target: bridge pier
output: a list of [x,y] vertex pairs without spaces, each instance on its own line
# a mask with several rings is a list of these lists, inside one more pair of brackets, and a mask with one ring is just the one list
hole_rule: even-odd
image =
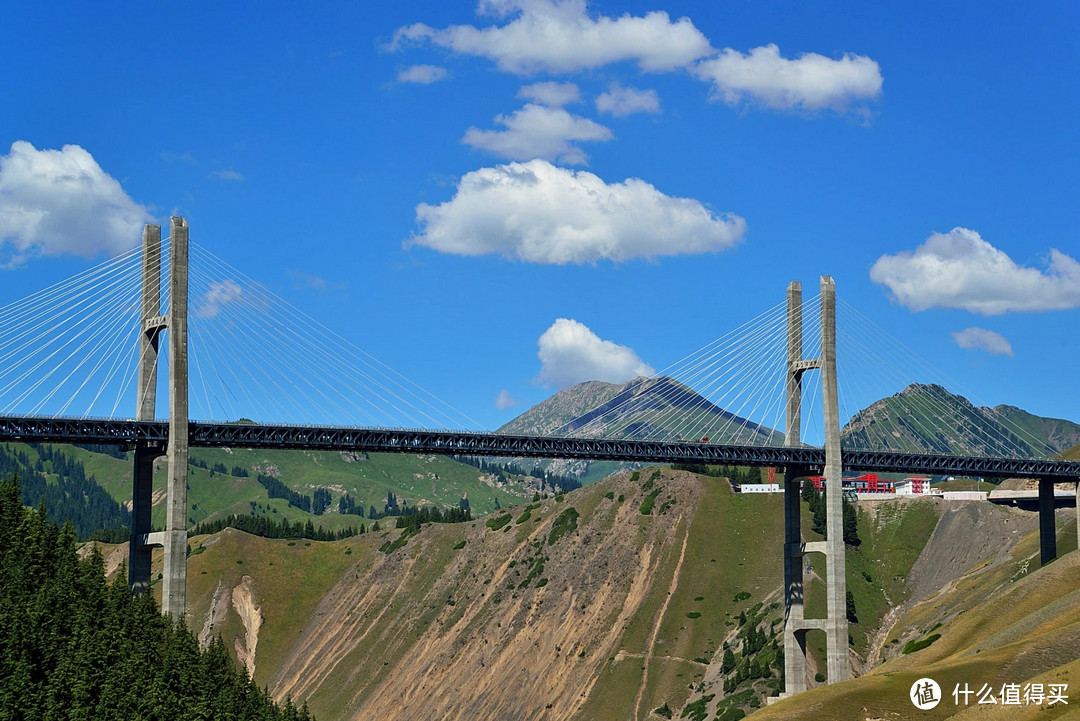
[[152,559],[152,547],[149,542],[151,526],[153,465],[155,459],[160,455],[160,450],[140,442],[134,449],[134,456],[131,531],[129,541],[128,581],[133,593],[144,593],[149,591]]
[[1053,479],[1039,479],[1038,492],[1038,505],[1040,537],[1041,565],[1046,565],[1057,557],[1054,485]]
[[[157,376],[160,334],[168,324],[160,314],[162,249],[160,226],[147,224],[143,230],[142,281],[140,325],[141,329],[138,365],[138,383],[136,391],[136,419],[140,421],[155,421]],[[154,460],[164,453],[162,442],[137,442],[134,449],[131,532],[129,538],[128,582],[132,592],[146,593],[150,587],[152,548],[159,543],[151,542],[151,521]]]
[[[825,630],[827,639],[827,674],[828,684],[850,678],[846,605],[846,561],[843,537],[842,470],[836,376],[835,282],[824,275],[821,279],[821,356],[816,359],[802,359],[802,285],[794,281],[788,286],[787,393],[785,447],[800,447],[802,390],[802,376],[808,370],[817,369],[821,371],[825,433],[826,523],[827,539],[823,542],[804,543],[801,536],[801,495],[797,478],[809,475],[809,467],[787,466],[785,484],[785,533],[784,556],[785,578],[785,696],[807,690],[807,673],[805,633],[813,629]],[[819,551],[826,555],[827,618],[806,620],[804,613],[803,565],[805,554]]]
[[827,571],[826,575],[827,617],[825,627],[827,638],[827,677],[830,684],[851,678],[848,651],[848,624],[846,610],[846,554],[843,533],[843,471],[841,450],[836,363],[836,336],[835,283],[831,277],[821,276],[821,375],[825,440],[826,516],[827,537],[826,541]]
[[[141,325],[136,406],[136,420],[152,422],[155,418],[160,334],[169,328],[169,439],[167,444],[157,441],[137,441],[134,452],[132,521],[129,548],[129,584],[133,592],[147,592],[150,586],[152,547],[165,546],[162,610],[176,619],[184,618],[186,597],[188,433],[187,308],[188,282],[188,227],[183,217],[172,217],[171,222],[170,296],[168,316],[161,316],[161,264],[162,254],[160,226],[146,225],[143,235],[143,257]],[[167,520],[165,533],[151,533],[151,522],[154,460],[164,454],[168,457]]]
[[800,479],[809,475],[809,469],[798,466],[790,466],[785,469],[785,530],[784,561],[785,583],[784,589],[785,605],[784,645],[785,677],[785,696],[807,690],[806,629],[804,622],[804,595],[803,572],[805,549],[801,536],[801,506]]
[[186,604],[187,521],[188,433],[188,349],[187,326],[188,290],[188,227],[183,217],[172,217],[171,222],[169,321],[169,440],[167,452],[168,463],[167,518],[164,542],[165,550],[163,577],[162,611],[178,622],[184,619]]

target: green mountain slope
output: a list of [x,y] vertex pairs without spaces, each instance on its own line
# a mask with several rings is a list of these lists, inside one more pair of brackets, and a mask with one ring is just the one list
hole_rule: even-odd
[[[404,454],[362,454],[315,451],[257,451],[242,449],[192,449],[189,468],[189,526],[235,514],[269,515],[278,520],[285,517],[291,522],[311,522],[330,531],[359,524],[359,516],[338,514],[338,500],[347,493],[365,513],[372,507],[382,514],[389,492],[409,508],[432,504],[442,508],[455,507],[466,497],[475,516],[489,513],[498,506],[510,505],[532,497],[541,484],[534,478],[503,474],[507,481],[501,484],[495,475],[443,456]],[[65,455],[82,463],[85,470],[118,503],[130,507],[132,475],[131,453],[106,453],[76,446],[57,445]],[[311,496],[317,488],[330,492],[331,504],[324,514],[318,516],[289,505],[285,499],[270,498],[266,488],[256,480],[259,473],[276,479],[301,495]],[[152,521],[157,527],[164,527],[167,462],[163,456],[155,464]],[[26,454],[29,462],[23,472],[33,469],[41,453],[29,444],[9,444],[13,452]]]
[[899,393],[880,400],[855,414],[842,431],[843,445],[848,448],[877,449],[974,455],[1009,456],[1019,454],[1041,457],[1051,456],[1080,442],[1080,425],[1066,420],[1040,417],[1012,406],[976,407],[964,397],[950,393],[937,384],[912,384]]
[[[1074,612],[1080,600],[1080,556],[1075,550],[1075,521],[1070,517],[1063,533],[1061,556],[1046,567],[1038,568],[1038,532],[1026,533],[1006,546],[984,551],[989,557],[964,570],[898,616],[889,633],[889,660],[863,676],[841,684],[819,688],[764,708],[755,719],[826,719],[881,718],[910,719],[969,718],[1038,719],[1075,717],[1075,697],[1068,704],[1000,706],[1000,696],[1004,684],[1069,684],[1069,696],[1076,697],[1075,679],[1080,670],[1080,621]],[[907,697],[913,684],[924,676],[934,679],[944,692],[942,701],[934,710],[918,711]],[[975,698],[958,705],[951,692],[967,683],[973,691],[989,685],[999,702],[995,708],[980,707]],[[908,642],[935,638],[929,646],[906,654],[901,652]]]
[[[191,540],[188,624],[222,633],[241,659],[253,648],[254,678],[278,696],[306,701],[319,718],[444,718],[460,711],[470,718],[648,718],[652,709],[667,703],[677,707],[690,695],[689,683],[705,683],[723,642],[736,637],[738,615],[764,603],[772,620],[782,614],[776,601],[783,568],[755,563],[763,547],[779,552],[782,518],[779,496],[736,496],[725,481],[679,472],[645,470],[491,516],[489,522],[429,526],[388,555],[378,548],[401,533],[396,529],[331,543],[273,541],[231,531]],[[643,504],[652,493],[653,504],[643,514]],[[723,684],[713,673],[708,685]],[[400,688],[413,689],[403,700]]]
[[[782,622],[782,499],[780,495],[734,494],[726,480],[653,468],[619,475],[568,494],[505,510],[475,523],[426,526],[397,550],[381,551],[402,532],[394,529],[329,543],[260,539],[232,530],[191,540],[188,624],[206,634],[219,633],[275,697],[306,701],[319,718],[393,717],[442,718],[650,719],[655,709],[702,709],[708,716],[750,709],[780,688],[778,643]],[[940,621],[943,635],[960,615],[958,608],[894,623],[899,612],[928,607],[926,589],[938,582],[919,568],[947,568],[953,579],[974,567],[994,569],[983,589],[1004,583],[1020,567],[992,559],[1009,544],[988,536],[965,556],[956,554],[959,535],[989,521],[939,522],[943,500],[860,503],[860,546],[849,550],[848,579],[859,621],[851,626],[855,668],[871,667]],[[823,613],[822,567],[814,560],[807,582],[808,616]],[[988,506],[972,512],[990,514],[1005,531],[1024,512]],[[810,636],[811,674],[823,669],[823,640]],[[987,597],[956,583],[968,610]],[[1029,534],[1015,553],[1019,559],[1036,550]],[[919,553],[931,547],[943,550],[926,562]],[[750,648],[751,629],[764,638]]]

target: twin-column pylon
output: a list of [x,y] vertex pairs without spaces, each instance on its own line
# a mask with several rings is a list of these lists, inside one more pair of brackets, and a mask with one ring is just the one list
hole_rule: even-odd
[[[826,524],[827,540],[823,542],[803,542],[801,532],[800,479],[810,475],[809,467],[787,466],[785,476],[785,533],[784,556],[785,580],[785,696],[807,689],[806,632],[815,629],[825,630],[827,640],[827,679],[830,684],[850,678],[846,608],[845,551],[843,537],[842,476],[838,399],[836,379],[836,341],[835,282],[825,275],[821,279],[821,355],[815,359],[803,359],[802,308],[801,284],[794,282],[788,286],[788,347],[786,392],[787,402],[785,446],[800,446],[802,389],[802,376],[808,370],[817,369],[821,372],[825,431]],[[823,619],[805,619],[804,613],[803,563],[805,554],[814,552],[825,553],[827,566],[826,581],[827,617]]]
[[[162,331],[169,329],[169,439],[166,450],[161,443],[140,441],[134,449],[133,508],[129,554],[129,583],[133,592],[147,592],[150,586],[152,547],[164,546],[162,611],[176,619],[183,619],[186,601],[188,426],[187,314],[188,300],[188,227],[183,217],[173,217],[170,221],[169,315],[160,315],[162,250],[160,226],[145,225],[143,238],[141,325],[136,406],[136,420],[151,421],[155,419],[159,344]],[[151,533],[151,517],[154,461],[162,455],[167,455],[168,469],[166,532]]]

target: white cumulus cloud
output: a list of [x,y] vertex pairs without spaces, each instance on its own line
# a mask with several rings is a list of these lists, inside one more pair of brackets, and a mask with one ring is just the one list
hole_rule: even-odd
[[982,350],[994,355],[1014,355],[1011,343],[1000,334],[994,331],[976,327],[970,327],[964,330],[952,333],[954,341],[960,348]]
[[195,311],[196,316],[202,318],[212,318],[217,317],[223,307],[240,299],[243,294],[241,286],[231,279],[220,281],[211,282],[209,288],[200,300],[199,305]]
[[575,83],[542,82],[524,86],[518,91],[517,96],[551,107],[559,107],[580,101],[579,87]]
[[659,99],[655,90],[641,90],[631,87],[625,88],[615,81],[610,87],[608,92],[603,93],[596,98],[596,107],[599,112],[612,114],[619,117],[641,112],[652,113],[660,113]]
[[776,45],[770,44],[752,49],[747,55],[728,47],[715,57],[701,61],[693,70],[698,77],[712,82],[714,97],[735,105],[748,97],[769,108],[819,110],[825,108],[845,111],[854,101],[875,99],[880,93],[883,80],[878,64],[868,57],[848,53],[836,60],[814,53],[806,53],[793,60],[782,57]]
[[483,28],[462,24],[439,30],[421,23],[399,28],[388,48],[396,50],[409,43],[429,42],[462,54],[489,58],[503,71],[521,74],[529,74],[543,71],[556,73],[573,72],[625,61],[635,61],[642,70],[652,72],[668,71],[685,66],[714,52],[705,36],[685,17],[672,22],[666,12],[656,11],[637,17],[625,14],[617,18],[590,16],[585,0],[481,0],[478,10],[509,22]]
[[1056,249],[1051,250],[1046,271],[1019,265],[1006,254],[985,240],[974,230],[958,227],[945,234],[935,232],[915,250],[880,257],[871,268],[870,276],[873,281],[887,287],[896,301],[914,311],[936,308],[957,308],[987,316],[998,315],[1006,312],[1060,310],[1080,307],[1080,262]]
[[422,65],[414,65],[399,71],[397,78],[398,82],[422,84],[431,84],[442,80],[448,77],[448,72],[445,68],[437,66],[421,64]]
[[517,160],[540,158],[559,161],[570,164],[584,164],[587,159],[586,154],[574,143],[612,140],[613,135],[609,129],[589,119],[572,114],[561,108],[553,108],[529,103],[509,116],[500,115],[495,118],[496,123],[505,126],[506,130],[482,130],[472,127],[467,130],[461,142],[508,159]]
[[134,202],[124,191],[117,180],[104,172],[89,152],[77,145],[66,145],[60,150],[38,150],[28,141],[15,141],[8,154],[0,158],[0,265],[14,267],[33,257],[69,254],[90,257],[103,252],[111,255],[132,247],[139,242],[143,225],[153,220],[147,208]]
[[607,183],[591,172],[566,170],[539,159],[523,163],[513,163],[472,171],[462,178],[452,199],[439,205],[418,204],[416,217],[422,231],[404,244],[426,246],[441,252],[469,256],[497,253],[514,260],[558,265],[592,263],[605,259],[613,261],[721,251],[740,241],[746,229],[745,220],[737,215],[715,214],[695,199],[667,196],[643,180],[631,178],[619,183]]
[[622,383],[641,375],[650,376],[656,371],[639,357],[631,348],[600,338],[584,324],[572,319],[559,318],[538,339],[538,357],[541,362],[541,370],[536,382],[553,385],[561,389],[584,381],[597,380],[613,383]]
[[496,397],[494,401],[496,408],[500,410],[504,410],[516,406],[519,402],[519,400],[513,397],[507,389],[503,389]]

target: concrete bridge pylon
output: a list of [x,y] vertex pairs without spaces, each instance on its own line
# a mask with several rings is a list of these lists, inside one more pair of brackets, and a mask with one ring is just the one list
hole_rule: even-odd
[[[171,217],[170,222],[169,306],[168,315],[161,315],[162,281],[161,277],[162,247],[160,226],[147,224],[143,233],[141,325],[135,417],[142,422],[155,420],[160,336],[168,328],[169,356],[169,441],[139,441],[135,443],[133,477],[133,510],[129,550],[129,584],[133,592],[148,592],[151,581],[151,554],[154,547],[164,547],[162,612],[178,619],[184,616],[186,599],[188,416],[187,312],[188,306],[188,225],[183,217]],[[168,457],[167,519],[165,532],[151,532],[151,517],[154,461],[163,455]]]
[[[801,533],[801,505],[800,480],[816,470],[806,466],[788,466],[785,470],[785,533],[784,556],[785,580],[785,696],[807,690],[806,632],[817,629],[825,631],[827,640],[827,682],[832,683],[850,678],[848,655],[848,625],[846,613],[846,569],[843,533],[842,466],[836,374],[836,338],[835,281],[825,275],[821,279],[821,349],[819,358],[803,359],[802,291],[800,282],[792,282],[788,288],[788,318],[785,447],[801,446],[802,376],[813,368],[821,372],[825,433],[825,466],[819,470],[826,480],[826,541],[804,542]],[[805,555],[815,552],[825,553],[827,566],[826,579],[827,615],[824,619],[806,619],[804,613],[803,563]]]

